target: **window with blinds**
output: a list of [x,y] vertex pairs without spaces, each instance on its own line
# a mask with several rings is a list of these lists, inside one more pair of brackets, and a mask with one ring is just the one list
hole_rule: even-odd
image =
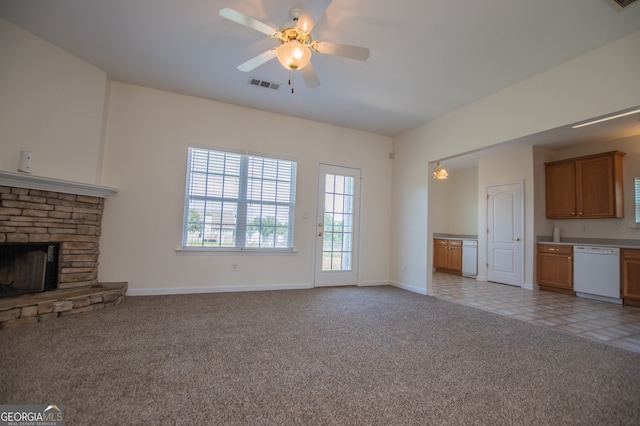
[[640,177],[636,177],[634,180],[635,205],[635,217],[636,227],[640,229]]
[[293,233],[295,202],[296,161],[199,148],[189,147],[185,208],[183,226],[183,247],[188,248],[289,249],[293,249]]

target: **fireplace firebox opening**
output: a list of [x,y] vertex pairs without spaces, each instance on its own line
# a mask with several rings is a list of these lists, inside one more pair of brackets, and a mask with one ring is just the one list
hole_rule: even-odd
[[42,292],[56,289],[58,282],[59,256],[59,243],[7,243],[0,245],[0,297],[13,297],[25,294]]

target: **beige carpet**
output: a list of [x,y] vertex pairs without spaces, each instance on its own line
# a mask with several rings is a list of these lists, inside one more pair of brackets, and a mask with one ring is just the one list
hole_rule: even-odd
[[121,306],[64,318],[27,328],[0,331],[0,404],[64,404],[67,425],[183,424],[187,425],[238,424],[415,425],[420,424],[524,424],[536,425],[581,424],[640,425],[640,354],[635,353],[494,314],[389,287],[376,287],[127,298]]

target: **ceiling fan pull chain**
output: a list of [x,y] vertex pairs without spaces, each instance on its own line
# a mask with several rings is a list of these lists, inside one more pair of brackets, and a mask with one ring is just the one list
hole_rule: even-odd
[[291,87],[291,92],[293,95],[294,91],[294,79],[295,73],[294,75],[294,70],[289,70],[289,78],[288,83]]

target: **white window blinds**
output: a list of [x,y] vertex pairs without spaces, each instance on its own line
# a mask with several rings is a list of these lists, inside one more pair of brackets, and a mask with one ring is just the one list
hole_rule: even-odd
[[183,226],[183,247],[238,248],[267,248],[292,249],[295,199],[296,162],[287,160],[191,147],[189,150],[184,221]]

